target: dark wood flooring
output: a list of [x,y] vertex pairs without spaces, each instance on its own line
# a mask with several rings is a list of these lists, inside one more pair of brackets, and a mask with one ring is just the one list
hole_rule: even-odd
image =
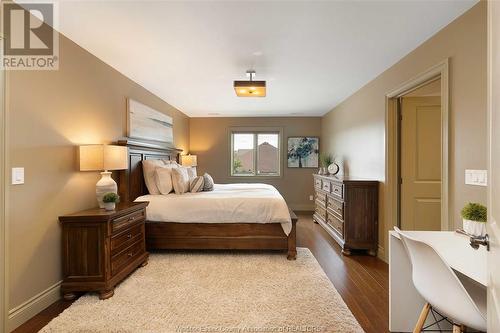
[[[297,246],[309,248],[360,324],[367,333],[375,333],[388,332],[388,265],[379,259],[366,255],[354,255],[347,257],[342,255],[339,247],[325,231],[318,225],[313,223],[310,212],[298,212],[299,221],[297,229]],[[60,300],[50,306],[14,331],[16,333],[27,333],[36,332],[46,325],[49,321],[70,306],[72,302]]]

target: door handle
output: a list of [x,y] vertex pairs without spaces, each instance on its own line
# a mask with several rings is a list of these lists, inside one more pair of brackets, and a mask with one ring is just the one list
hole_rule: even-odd
[[476,250],[479,249],[479,246],[486,246],[487,251],[490,251],[490,247],[489,236],[488,234],[484,235],[486,236],[470,237],[470,246]]

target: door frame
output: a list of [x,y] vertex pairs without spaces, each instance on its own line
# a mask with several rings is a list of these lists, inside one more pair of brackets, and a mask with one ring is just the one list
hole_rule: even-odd
[[[7,100],[7,71],[0,68],[0,324],[0,332],[7,332],[8,312],[8,252],[8,230],[8,206],[7,202],[8,198],[8,153]],[[3,37],[0,32],[0,60],[3,54]],[[1,8],[0,13],[1,16]]]
[[452,225],[449,220],[450,203],[449,202],[449,58],[447,58],[422,73],[403,83],[386,94],[385,135],[385,151],[386,167],[385,174],[387,194],[386,197],[385,210],[387,213],[386,221],[390,221],[385,229],[387,231],[399,225],[400,207],[400,169],[400,127],[398,99],[403,96],[437,79],[441,79],[441,137],[442,141],[441,158],[441,230],[449,230]]

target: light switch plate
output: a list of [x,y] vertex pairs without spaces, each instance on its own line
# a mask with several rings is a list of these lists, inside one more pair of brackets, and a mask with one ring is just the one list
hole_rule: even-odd
[[24,168],[22,167],[15,167],[13,168],[12,169],[12,185],[15,185],[24,184]]
[[465,184],[469,185],[482,186],[487,186],[487,170],[474,170],[469,169],[465,170]]

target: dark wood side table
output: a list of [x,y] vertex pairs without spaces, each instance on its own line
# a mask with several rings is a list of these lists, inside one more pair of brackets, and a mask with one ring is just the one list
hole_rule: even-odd
[[62,227],[62,262],[64,278],[61,287],[64,299],[70,300],[76,298],[78,292],[95,291],[99,292],[101,299],[106,299],[113,296],[115,286],[138,267],[147,265],[149,255],[145,246],[145,224],[147,201],[138,203],[119,203],[114,211],[107,211],[97,208],[59,217]]

